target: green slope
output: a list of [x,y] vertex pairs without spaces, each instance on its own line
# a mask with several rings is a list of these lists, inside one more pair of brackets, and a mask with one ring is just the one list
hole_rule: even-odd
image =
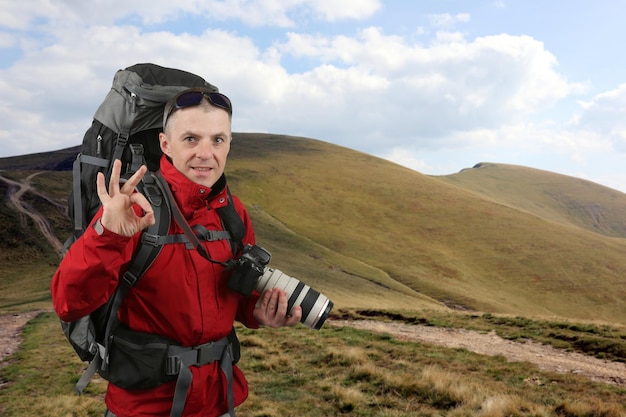
[[626,194],[585,180],[521,166],[490,163],[481,163],[470,169],[466,169],[456,174],[439,177],[444,180],[476,192],[499,203],[534,214],[547,220],[577,227],[614,237],[626,237]]
[[[374,157],[319,141],[267,135],[237,135],[230,162],[230,178],[236,191],[248,205],[268,213],[287,228],[332,251],[380,270],[398,282],[437,300],[471,309],[517,314],[546,315],[626,321],[625,287],[626,260],[622,255],[626,249],[625,241],[554,223],[522,210],[506,206],[437,178],[428,177]],[[317,271],[308,271],[305,278],[316,279]],[[355,282],[351,284],[357,294],[360,286]]]
[[[255,225],[259,242],[273,253],[272,265],[316,288],[333,299],[338,307],[360,307],[387,309],[455,308],[530,316],[555,316],[626,323],[626,240],[608,236],[610,229],[618,235],[623,194],[612,191],[614,199],[600,200],[608,189],[586,182],[581,192],[576,187],[581,180],[554,174],[542,176],[542,183],[534,178],[534,170],[521,170],[529,176],[511,174],[508,185],[502,185],[502,175],[495,175],[491,187],[485,179],[468,176],[473,170],[449,177],[429,177],[371,156],[321,141],[277,135],[236,134],[226,171],[232,188],[248,207]],[[595,201],[608,207],[607,201],[613,201],[611,219],[601,223],[605,234],[595,233],[591,219],[567,209]],[[555,190],[567,190],[568,205],[550,204],[547,198]],[[65,179],[54,178],[56,193],[72,180],[69,172],[59,174]],[[41,276],[41,287],[46,288],[49,277]],[[51,188],[51,184],[41,183],[41,189]],[[0,279],[0,291],[8,288]]]

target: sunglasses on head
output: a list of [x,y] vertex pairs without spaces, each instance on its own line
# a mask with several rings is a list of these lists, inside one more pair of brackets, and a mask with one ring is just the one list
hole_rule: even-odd
[[175,110],[198,105],[201,103],[203,98],[207,99],[209,103],[216,107],[226,110],[230,116],[232,113],[232,104],[229,98],[221,93],[213,92],[192,91],[183,93],[176,97],[174,105],[170,109],[164,119],[163,126],[164,129],[168,120]]

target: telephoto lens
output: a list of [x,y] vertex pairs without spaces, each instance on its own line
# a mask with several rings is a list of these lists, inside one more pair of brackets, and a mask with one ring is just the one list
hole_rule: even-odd
[[287,275],[279,270],[270,268],[265,268],[264,273],[257,283],[256,290],[261,293],[267,289],[279,288],[286,292],[288,299],[288,303],[287,314],[292,314],[293,307],[300,305],[302,308],[302,314],[301,323],[312,329],[318,330],[321,328],[333,307],[333,302],[325,296],[307,285],[296,279]]

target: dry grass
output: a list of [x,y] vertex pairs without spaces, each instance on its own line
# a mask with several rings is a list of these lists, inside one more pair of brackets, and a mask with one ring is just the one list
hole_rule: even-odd
[[[592,382],[579,376],[547,373],[525,363],[511,363],[500,357],[485,357],[460,349],[449,349],[395,340],[389,336],[343,327],[328,327],[316,332],[301,326],[287,329],[238,330],[242,345],[241,367],[250,382],[250,397],[238,410],[238,417],[306,416],[315,417],[343,415],[370,417],[413,416],[481,416],[617,417],[626,415],[625,389]],[[72,388],[83,368],[62,335],[57,319],[53,314],[43,314],[26,327],[25,340],[20,351],[12,357],[10,365],[0,372],[0,379],[6,383],[0,390],[0,415],[8,417],[54,416],[91,417],[101,416],[104,409],[102,399],[104,384],[92,383],[81,398],[72,395]]]

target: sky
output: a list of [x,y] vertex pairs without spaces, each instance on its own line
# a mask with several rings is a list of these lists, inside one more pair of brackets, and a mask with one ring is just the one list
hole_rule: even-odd
[[551,0],[340,0],[26,0],[0,0],[0,158],[79,146],[97,108],[109,90],[116,71],[144,61],[199,74],[231,98],[234,107],[233,131],[275,133],[313,138],[381,157],[428,175],[448,175],[484,162],[521,165],[582,178],[626,193],[626,56],[622,42],[626,41],[626,1]]

